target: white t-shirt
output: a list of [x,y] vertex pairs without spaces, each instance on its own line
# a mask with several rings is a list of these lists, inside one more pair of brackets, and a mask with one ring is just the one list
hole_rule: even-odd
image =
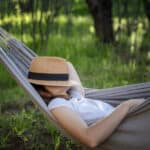
[[81,118],[89,125],[96,122],[98,120],[99,120],[108,115],[114,110],[114,107],[112,106],[111,105],[99,100],[95,100],[83,97],[79,92],[72,90],[70,90],[69,95],[70,95],[70,99],[68,100],[63,99],[65,98],[60,98],[58,97],[54,98],[49,102],[48,107],[49,110],[53,110],[52,109],[64,106],[71,109],[75,112],[78,113]]

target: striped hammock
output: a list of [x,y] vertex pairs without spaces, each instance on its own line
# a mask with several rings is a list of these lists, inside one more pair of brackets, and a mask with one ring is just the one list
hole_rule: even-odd
[[[127,116],[124,120],[118,127],[114,133],[102,144],[94,149],[105,150],[150,150],[150,82],[142,83],[123,86],[111,88],[103,89],[95,89],[85,88],[86,97],[96,99],[100,99],[115,106],[128,99],[135,98],[146,98],[146,101],[144,103],[133,110],[130,111]],[[21,87],[32,97],[32,101],[49,120],[52,124],[66,136],[72,139],[72,137],[67,134],[59,125],[55,119],[52,115],[48,110],[47,106],[37,92],[27,80],[28,69],[30,65],[31,60],[37,55],[30,49],[22,43],[11,36],[7,33],[4,29],[0,28],[0,61],[14,78]]]

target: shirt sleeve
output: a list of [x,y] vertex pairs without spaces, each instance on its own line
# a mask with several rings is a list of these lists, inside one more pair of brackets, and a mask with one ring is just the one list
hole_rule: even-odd
[[73,88],[71,88],[68,93],[69,93],[70,97],[74,98],[78,98],[81,99],[83,97],[81,93]]
[[48,109],[51,110],[55,108],[61,107],[64,106],[68,108],[71,108],[72,110],[72,107],[68,100],[66,100],[63,98],[55,98],[51,100],[48,105]]

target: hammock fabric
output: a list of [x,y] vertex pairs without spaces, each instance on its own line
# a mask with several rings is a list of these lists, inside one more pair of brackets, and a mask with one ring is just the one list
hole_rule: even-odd
[[[146,101],[144,103],[133,110],[130,111],[122,123],[118,127],[114,133],[102,144],[94,149],[105,150],[150,150],[150,82],[146,83],[135,84],[105,89],[93,89],[85,88],[86,96],[87,97],[95,99],[100,99],[115,106],[128,99],[133,98],[146,98]],[[33,51],[17,40],[9,35],[6,31],[0,28],[0,61],[6,68],[18,83],[32,98],[33,103],[39,108],[54,126],[58,129],[66,136],[72,139],[59,125],[50,112],[49,112],[47,107],[40,96],[27,80],[27,75],[29,66],[31,61],[33,57],[37,56]]]

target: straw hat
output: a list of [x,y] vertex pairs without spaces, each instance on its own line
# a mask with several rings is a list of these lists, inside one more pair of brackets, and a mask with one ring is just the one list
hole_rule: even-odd
[[28,78],[29,82],[35,84],[39,85],[54,86],[73,86],[78,84],[77,82],[70,79],[69,74],[68,64],[66,60],[62,58],[58,57],[50,57],[42,56],[40,57],[34,57],[32,61],[29,69]]

